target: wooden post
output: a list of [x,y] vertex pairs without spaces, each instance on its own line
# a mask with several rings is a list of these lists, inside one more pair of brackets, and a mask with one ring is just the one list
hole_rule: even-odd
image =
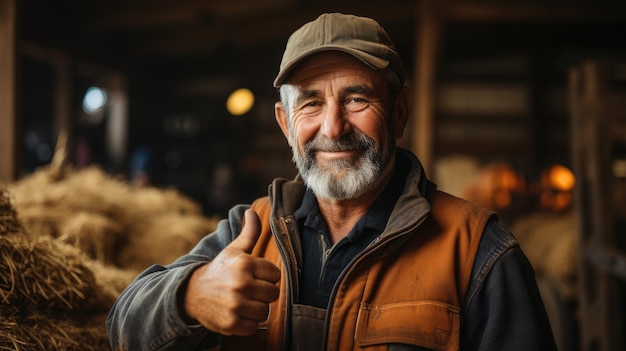
[[19,125],[17,117],[16,78],[16,11],[16,0],[0,0],[0,183],[6,182],[10,182],[16,179],[18,175],[19,143],[20,138],[18,137]]
[[32,43],[26,42],[22,42],[19,49],[20,55],[42,63],[49,64],[55,72],[54,86],[53,91],[53,110],[51,111],[53,118],[53,132],[57,134],[57,139],[54,156],[52,162],[56,163],[60,162],[59,167],[66,162],[72,161],[71,159],[73,144],[74,125],[75,113],[72,108],[73,104],[73,80],[72,75],[74,63],[70,55],[64,52],[48,49]]
[[126,79],[122,74],[114,73],[109,77],[107,86],[109,91],[110,107],[109,116],[107,120],[107,130],[106,145],[108,154],[111,160],[114,172],[121,172],[124,166],[125,156],[128,152],[127,148],[128,140],[128,100],[127,83]]
[[626,185],[622,180],[623,174],[615,174],[613,155],[616,146],[622,147],[626,145],[626,106],[624,95],[610,89],[608,63],[588,62],[570,71],[570,100],[572,159],[576,176],[575,201],[579,250],[579,304],[581,351],[604,351],[623,350],[626,345],[623,333],[626,322],[623,312],[626,305],[626,250],[623,243],[623,224],[626,220]]
[[417,7],[416,42],[414,46],[416,50],[413,82],[415,86],[414,91],[413,106],[415,115],[415,119],[410,125],[411,150],[418,156],[427,173],[431,173],[432,169],[433,149],[435,128],[433,123],[435,107],[435,96],[436,62],[440,36],[441,19],[432,0],[422,0]]

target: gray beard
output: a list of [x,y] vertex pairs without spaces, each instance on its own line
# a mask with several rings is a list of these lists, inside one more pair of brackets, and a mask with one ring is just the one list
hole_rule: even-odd
[[[388,145],[383,149],[372,139],[361,133],[353,133],[334,141],[324,137],[318,137],[306,144],[301,152],[295,147],[296,143],[292,139],[293,160],[299,170],[304,182],[315,195],[328,200],[345,200],[358,198],[379,184],[383,179],[382,174],[390,160],[392,155],[391,151],[393,147]],[[336,151],[359,150],[363,153],[358,160],[346,159],[331,160],[322,166],[315,162],[314,153],[319,150],[326,151]]]

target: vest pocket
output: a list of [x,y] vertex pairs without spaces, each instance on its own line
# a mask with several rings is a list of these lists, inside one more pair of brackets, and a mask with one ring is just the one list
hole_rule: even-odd
[[458,307],[435,301],[420,301],[379,305],[374,305],[362,303],[359,310],[355,339],[355,343],[360,347],[364,347],[383,344],[406,344],[441,351],[458,350],[460,327],[460,313]]

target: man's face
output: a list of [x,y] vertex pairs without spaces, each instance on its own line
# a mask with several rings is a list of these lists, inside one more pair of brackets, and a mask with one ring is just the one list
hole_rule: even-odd
[[290,93],[288,108],[292,109],[286,128],[281,124],[292,148],[293,158],[305,182],[317,196],[330,200],[340,200],[355,199],[374,190],[383,179],[382,175],[389,169],[395,145],[395,133],[391,119],[393,105],[385,73],[373,70],[351,56],[339,53],[325,53],[314,56],[300,65],[290,78],[287,87]]

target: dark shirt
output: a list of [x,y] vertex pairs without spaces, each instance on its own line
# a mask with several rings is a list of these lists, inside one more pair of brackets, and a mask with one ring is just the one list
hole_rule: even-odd
[[356,256],[362,251],[377,237],[383,232],[394,206],[402,192],[410,166],[403,158],[399,158],[393,175],[382,194],[367,212],[344,238],[332,245],[325,221],[320,213],[317,201],[311,190],[307,190],[300,207],[294,214],[300,230],[303,256],[302,271],[300,278],[300,294],[298,303],[326,309],[331,292],[339,276]]

